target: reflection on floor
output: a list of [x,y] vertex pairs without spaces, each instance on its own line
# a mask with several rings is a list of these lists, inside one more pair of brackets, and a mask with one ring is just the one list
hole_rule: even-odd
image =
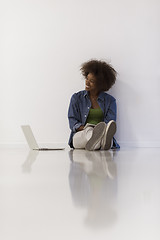
[[38,240],[69,239],[84,240],[105,239],[115,240],[119,239],[130,240],[135,239],[156,240],[160,240],[160,189],[159,185],[160,181],[160,148],[134,148],[132,149],[122,149],[118,151],[97,151],[91,152],[83,150],[70,150],[38,152],[39,151],[29,151],[25,149],[0,149],[0,224],[1,228],[0,235],[0,239],[5,240],[26,240],[31,239]]
[[83,207],[87,209],[87,215],[85,221],[86,224],[91,226],[95,228],[104,226],[112,224],[116,219],[116,203],[115,205],[116,198],[117,186],[116,169],[116,165],[113,160],[113,156],[112,152],[98,151],[93,152],[85,151],[81,151],[75,150],[70,152],[70,158],[72,162],[70,166],[69,180],[72,197],[75,206],[79,207]]

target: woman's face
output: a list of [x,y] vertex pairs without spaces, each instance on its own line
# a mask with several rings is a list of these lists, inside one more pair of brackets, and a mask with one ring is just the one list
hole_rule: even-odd
[[96,85],[96,80],[95,76],[91,73],[89,73],[86,78],[85,85],[85,90],[88,91],[94,91],[95,92],[97,90]]

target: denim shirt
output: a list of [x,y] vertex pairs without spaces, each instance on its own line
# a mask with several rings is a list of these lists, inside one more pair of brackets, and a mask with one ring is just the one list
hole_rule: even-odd
[[[71,148],[73,148],[72,139],[77,130],[81,125],[85,125],[91,106],[91,102],[89,96],[88,91],[84,90],[73,94],[71,98],[69,107],[68,112],[69,125],[71,130],[70,138],[68,143]],[[98,97],[97,101],[104,114],[104,118],[103,120],[106,124],[111,120],[117,121],[116,120],[116,113],[117,109],[116,104],[116,99],[112,96],[104,92],[101,92]],[[120,148],[119,144],[117,143],[115,138],[113,138],[113,143],[112,148]]]

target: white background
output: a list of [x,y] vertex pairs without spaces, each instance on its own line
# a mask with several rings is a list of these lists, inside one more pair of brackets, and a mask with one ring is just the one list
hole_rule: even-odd
[[68,107],[71,95],[75,92],[84,89],[84,81],[79,70],[82,63],[93,58],[109,61],[118,73],[117,82],[109,92],[117,99],[118,112],[117,119],[118,128],[116,137],[121,146],[160,147],[160,126],[159,122],[160,112],[160,41],[160,0],[136,0],[132,1],[124,0],[47,0],[1,0],[0,5],[0,120],[0,144],[13,144],[26,143],[20,128],[21,124],[30,124],[34,132],[38,142],[67,142],[70,133],[67,116]]

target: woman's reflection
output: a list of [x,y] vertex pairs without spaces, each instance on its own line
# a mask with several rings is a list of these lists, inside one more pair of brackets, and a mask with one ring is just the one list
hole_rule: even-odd
[[85,207],[87,210],[87,215],[85,221],[86,224],[92,227],[105,227],[111,225],[116,221],[117,217],[116,205],[117,191],[116,165],[113,160],[114,154],[117,152],[111,151],[92,151],[78,150],[77,149],[69,151],[69,156],[71,161],[70,165],[69,180],[70,187],[73,201],[76,207]]

